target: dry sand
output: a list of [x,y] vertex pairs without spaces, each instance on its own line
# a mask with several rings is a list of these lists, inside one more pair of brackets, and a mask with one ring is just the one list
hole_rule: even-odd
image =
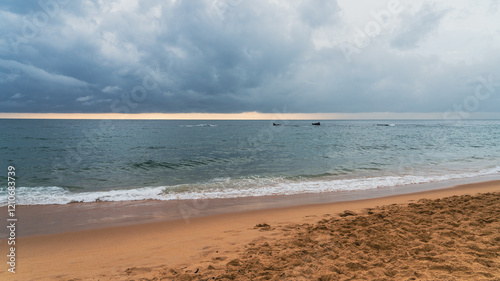
[[[500,280],[500,182],[495,181],[438,190],[373,199],[236,213],[194,218],[187,224],[182,220],[115,227],[41,236],[22,237],[16,242],[18,262],[15,275],[7,272],[7,266],[0,274],[0,280],[259,280]],[[1,253],[7,253],[7,242],[1,240]]]

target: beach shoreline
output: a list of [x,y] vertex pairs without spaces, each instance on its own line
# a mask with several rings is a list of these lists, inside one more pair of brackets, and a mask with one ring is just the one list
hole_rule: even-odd
[[[500,191],[500,180],[468,184],[447,188],[368,199],[318,204],[309,204],[287,207],[227,213],[184,219],[138,223],[54,234],[22,237],[18,237],[17,250],[20,265],[12,280],[40,280],[81,278],[85,279],[94,278],[102,280],[119,279],[127,279],[126,270],[132,268],[146,268],[144,273],[151,272],[153,268],[168,266],[170,268],[187,267],[201,261],[214,251],[224,253],[226,259],[231,259],[240,253],[245,245],[255,239],[277,235],[272,232],[263,232],[254,228],[257,224],[268,225],[274,228],[290,225],[317,221],[326,215],[335,216],[345,210],[359,212],[367,208],[374,208],[378,206],[396,204],[407,204],[424,198],[434,199],[452,196],[470,195]],[[0,240],[1,252],[6,254],[7,246],[6,240]],[[25,217],[20,216],[19,225],[30,223]],[[0,273],[0,278],[5,278],[10,273],[6,270]]]
[[[287,195],[278,195],[232,198],[207,199],[199,200],[167,200],[107,201],[96,202],[44,205],[17,205],[17,216],[24,222],[18,226],[17,237],[37,236],[129,225],[180,220],[189,223],[193,218],[224,214],[293,207],[304,205],[326,204],[347,201],[353,201],[437,190],[453,187],[458,185],[469,184],[500,180],[498,176],[489,176],[437,182],[362,190],[357,190]],[[5,220],[7,213],[7,206],[1,206],[0,211],[0,219]]]

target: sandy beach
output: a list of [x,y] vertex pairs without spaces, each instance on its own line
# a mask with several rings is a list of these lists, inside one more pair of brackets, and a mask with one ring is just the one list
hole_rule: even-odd
[[[16,243],[17,255],[16,274],[0,271],[0,279],[5,280],[500,280],[500,181],[490,181],[416,193],[388,196],[380,198],[278,208],[212,215],[192,218],[188,222],[183,219],[90,229],[45,235],[19,237]],[[7,252],[7,243],[5,239],[0,242],[2,254]],[[71,213],[67,213],[67,218],[71,220]]]

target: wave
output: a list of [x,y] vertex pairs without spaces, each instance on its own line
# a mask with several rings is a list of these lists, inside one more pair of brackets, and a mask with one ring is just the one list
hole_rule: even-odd
[[209,124],[199,124],[195,125],[180,125],[180,127],[216,127],[219,125]]
[[[240,179],[224,178],[216,178],[203,183],[153,187],[144,187],[131,189],[85,192],[73,192],[66,188],[54,186],[44,187],[20,187],[16,188],[17,205],[35,205],[64,204],[80,202],[113,201],[156,200],[181,200],[249,197],[275,195],[285,195],[342,191],[354,191],[427,183],[500,174],[500,167],[487,169],[476,172],[428,176],[419,176],[415,175],[397,176],[372,177],[348,179],[332,179],[328,176],[321,178],[292,178],[276,177],[270,178],[252,177]],[[0,202],[0,206],[6,206],[7,191],[4,187],[0,192],[0,198],[4,198]]]
[[215,163],[220,163],[229,162],[230,160],[218,158],[204,158],[202,159],[193,160],[191,159],[182,159],[177,162],[173,162],[159,161],[149,160],[141,162],[134,163],[130,164],[135,168],[140,168],[145,170],[149,170],[157,168],[164,168],[173,170],[190,169],[194,167],[202,166],[206,166]]

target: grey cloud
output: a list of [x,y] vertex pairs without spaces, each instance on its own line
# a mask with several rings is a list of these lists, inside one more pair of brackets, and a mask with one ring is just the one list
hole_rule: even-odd
[[340,9],[336,1],[311,0],[313,1],[303,1],[300,6],[299,9],[302,20],[308,24],[313,27],[317,27],[337,19]]
[[418,12],[414,15],[404,17],[400,25],[400,29],[396,31],[396,35],[392,41],[390,46],[401,49],[412,49],[418,47],[420,42],[428,37],[430,33],[438,28],[439,24],[448,11],[438,10],[433,6],[429,4],[424,4]]
[[80,97],[75,100],[78,102],[87,102],[91,100],[93,96],[89,95],[88,96]]
[[107,86],[101,90],[103,91],[101,92],[108,93],[114,93],[119,91],[122,90],[119,86]]
[[[134,112],[235,112],[252,111],[269,112],[286,110],[290,112],[428,112],[445,111],[474,91],[477,73],[499,73],[499,56],[493,56],[488,62],[467,67],[442,62],[439,57],[416,54],[401,54],[387,46],[387,42],[400,49],[416,48],[422,40],[429,38],[445,14],[426,5],[415,15],[401,14],[402,27],[392,42],[383,36],[376,38],[348,64],[339,46],[317,49],[312,41],[312,34],[316,28],[331,28],[333,36],[339,36],[344,24],[338,15],[342,12],[337,2],[284,2],[287,8],[265,1],[178,1],[167,4],[162,0],[139,1],[135,10],[112,11],[110,2],[91,1],[84,3],[70,1],[28,42],[19,46],[19,53],[0,41],[0,112],[114,112],[119,108]],[[38,4],[18,1],[0,7],[7,12],[21,17],[38,9]],[[480,107],[498,112],[498,104],[493,98]],[[133,99],[133,90],[145,89],[144,100]],[[12,32],[18,32],[23,22],[18,22]]]
[[78,87],[87,86],[88,84],[87,82],[63,75],[48,72],[43,69],[38,68],[32,65],[23,64],[16,61],[0,59],[0,67],[7,69],[14,73],[18,72],[25,75],[38,80],[53,83],[69,86],[73,86]]
[[10,99],[18,99],[22,97],[23,97],[20,93],[16,93],[16,94],[10,97]]

